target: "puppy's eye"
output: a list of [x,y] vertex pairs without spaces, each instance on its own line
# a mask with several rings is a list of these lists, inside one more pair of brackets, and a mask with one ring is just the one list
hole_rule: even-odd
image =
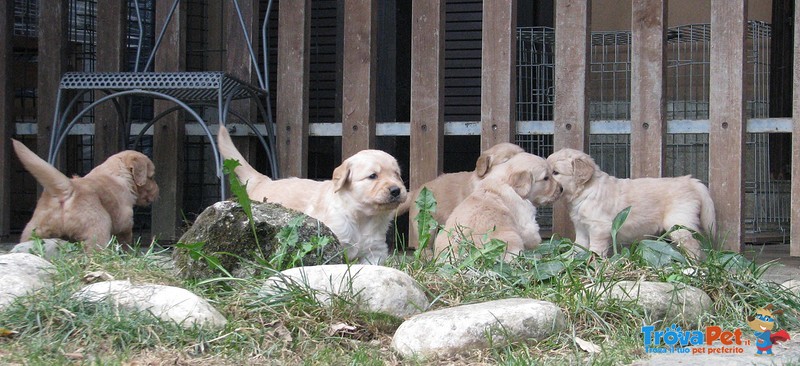
[[375,180],[373,179],[377,179],[378,175],[376,173],[372,173],[369,177],[368,175],[368,179]]
[[548,175],[547,177],[546,175],[543,179],[544,181],[548,181],[549,179]]
[[557,171],[553,171],[552,175],[554,176],[559,174],[559,172]]

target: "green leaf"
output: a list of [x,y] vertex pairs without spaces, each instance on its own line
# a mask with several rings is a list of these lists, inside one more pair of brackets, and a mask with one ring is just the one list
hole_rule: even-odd
[[632,206],[628,206],[617,214],[612,222],[611,234],[612,238],[612,243],[613,253],[615,256],[618,252],[617,234],[623,224],[626,220],[631,210]]
[[422,253],[431,245],[431,231],[437,228],[439,225],[431,214],[436,211],[437,203],[433,194],[426,186],[421,189],[415,204],[418,210],[418,213],[415,219],[417,223],[418,230],[417,234],[419,239],[419,245],[415,252],[415,258],[420,260]]
[[636,254],[650,266],[658,268],[664,267],[673,262],[685,263],[687,262],[685,257],[669,243],[663,241],[651,240],[642,240],[636,247]]
[[551,261],[541,261],[535,264],[532,275],[536,280],[541,281],[554,277],[558,275],[566,269],[565,264],[560,261],[555,260]]

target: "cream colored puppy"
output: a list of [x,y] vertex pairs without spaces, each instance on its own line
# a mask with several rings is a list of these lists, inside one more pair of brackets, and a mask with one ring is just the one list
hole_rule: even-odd
[[[669,178],[618,179],[602,171],[588,154],[572,149],[562,149],[549,156],[548,161],[553,169],[554,179],[562,185],[576,233],[576,243],[596,253],[605,256],[610,245],[612,221],[620,211],[631,206],[631,211],[617,235],[618,241],[627,243],[644,238],[649,235],[658,235],[678,224],[714,236],[715,209],[707,187],[698,180],[688,176]],[[703,254],[699,244],[688,230],[677,230],[671,233],[671,239],[693,256],[697,257]]]
[[533,249],[542,242],[539,232],[539,227],[536,221],[536,206],[552,202],[558,198],[562,190],[552,177],[550,169],[545,159],[528,153],[518,153],[503,164],[495,167],[479,182],[475,190],[453,210],[445,224],[447,235],[441,234],[436,237],[435,248],[437,254],[447,249],[452,244],[457,245],[462,240],[461,235],[468,237],[479,247],[485,244],[484,238],[501,240],[507,243],[506,261],[526,249]]
[[248,164],[233,144],[226,128],[221,125],[218,136],[219,149],[224,158],[238,160],[241,165],[235,169],[235,174],[245,184],[249,197],[254,200],[272,202],[304,213],[321,221],[332,230],[341,243],[345,245],[347,258],[364,263],[379,264],[388,257],[386,234],[396,208],[406,200],[407,193],[400,174],[400,168],[395,158],[385,152],[377,150],[363,150],[350,157],[334,170],[332,180],[323,181],[295,178],[273,180],[257,171]]
[[[418,226],[415,218],[419,212],[415,203],[422,188],[426,187],[432,192],[437,202],[436,211],[432,213],[433,218],[440,224],[446,221],[455,207],[471,194],[484,177],[493,167],[504,163],[517,154],[525,152],[520,146],[510,143],[499,143],[484,151],[479,157],[474,171],[451,173],[443,174],[409,193],[407,201],[398,208],[397,214],[401,215],[410,211],[409,217],[410,235],[416,238],[418,231]],[[416,247],[416,240],[409,240],[410,247]]]
[[120,243],[132,244],[133,206],[146,206],[153,202],[158,195],[158,187],[154,179],[154,165],[148,157],[136,151],[125,151],[115,154],[89,172],[86,176],[69,178],[35,154],[19,141],[12,140],[14,149],[22,164],[44,188],[31,219],[22,232],[21,241],[29,241],[34,231],[39,238],[59,238],[84,242],[84,249],[88,253],[105,247],[114,234]]

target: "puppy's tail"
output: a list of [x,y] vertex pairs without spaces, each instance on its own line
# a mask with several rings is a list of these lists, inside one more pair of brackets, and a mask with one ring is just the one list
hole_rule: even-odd
[[232,141],[230,136],[225,126],[221,125],[218,132],[218,146],[223,159],[232,159],[237,160],[241,164],[235,169],[235,173],[242,183],[249,181],[257,177],[269,179],[266,175],[262,175],[255,170],[246,160],[236,148]]
[[695,188],[700,196],[701,200],[700,215],[701,228],[705,230],[706,234],[710,235],[712,239],[716,237],[715,211],[715,207],[708,188],[701,181],[694,180]]
[[72,195],[73,189],[71,180],[61,172],[45,161],[19,141],[12,139],[13,147],[18,157],[27,171],[31,173],[39,183],[43,186],[45,191],[63,201]]

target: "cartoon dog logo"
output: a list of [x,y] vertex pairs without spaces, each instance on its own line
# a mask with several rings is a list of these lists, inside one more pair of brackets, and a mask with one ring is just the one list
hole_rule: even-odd
[[755,316],[749,316],[747,324],[753,330],[757,340],[756,344],[757,350],[757,355],[761,355],[765,353],[768,355],[773,355],[772,348],[773,344],[786,341],[790,339],[789,334],[784,330],[778,331],[771,333],[775,326],[775,315],[783,314],[783,310],[778,310],[772,311],[773,305],[769,304],[763,308],[757,309]]

